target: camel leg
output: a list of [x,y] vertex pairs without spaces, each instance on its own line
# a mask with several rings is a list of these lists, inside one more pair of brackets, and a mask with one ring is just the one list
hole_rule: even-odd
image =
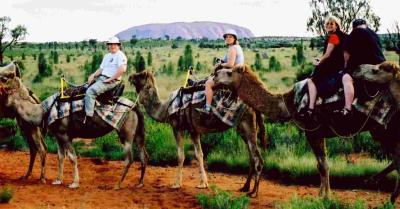
[[136,143],[138,147],[140,162],[141,160],[141,176],[139,182],[136,186],[136,188],[139,188],[144,186],[144,177],[149,157],[145,147],[145,137],[140,134],[138,134],[135,139],[136,139]]
[[191,136],[192,140],[194,144],[195,151],[195,155],[199,163],[200,175],[201,173],[200,184],[195,188],[203,189],[208,188],[208,181],[206,172],[204,166],[203,152],[202,151],[200,139],[200,135],[197,133],[192,133]]
[[314,137],[310,137],[308,133],[307,135],[307,139],[316,157],[318,170],[319,170],[321,182],[320,190],[319,195],[325,198],[330,198],[330,192],[331,194],[330,187],[329,172],[329,168],[328,163],[326,157],[326,149],[325,140],[324,138]]
[[56,179],[51,183],[54,185],[60,185],[62,184],[63,176],[64,160],[66,152],[65,147],[66,146],[62,143],[58,143],[58,175]]
[[66,151],[69,158],[71,162],[72,164],[73,162],[73,183],[68,186],[68,187],[72,189],[80,187],[79,186],[79,173],[78,168],[77,157],[74,149],[71,143],[67,143],[66,147]]
[[[250,185],[253,174],[254,174],[255,180],[253,190],[246,195],[251,197],[255,197],[258,195],[258,191],[259,183],[263,166],[263,160],[261,154],[258,149],[257,145],[257,141],[256,120],[243,120],[243,122],[239,124],[238,128],[238,132],[241,136],[247,145],[249,151],[250,159],[250,164],[249,173],[246,182],[241,190],[243,191],[246,190],[248,191],[250,189]],[[249,118],[255,118],[253,117],[246,117]]]
[[41,165],[40,180],[42,183],[46,183],[45,176],[46,155],[47,151],[47,147],[44,140],[44,136],[43,136],[41,131],[39,128],[35,128],[33,135],[32,133],[33,139],[34,144],[35,142],[35,147],[38,152],[39,152],[41,161]]
[[182,132],[175,129],[173,130],[177,145],[178,159],[178,166],[175,183],[173,184],[171,188],[180,188],[182,184],[182,175],[183,165],[185,157],[184,152],[184,143],[183,139]]
[[29,165],[28,169],[26,173],[22,178],[23,179],[28,179],[32,172],[32,171],[35,161],[37,153],[37,148],[31,137],[32,136],[26,136],[29,147],[30,157]]
[[377,174],[374,175],[366,180],[365,179],[365,183],[373,183],[377,184],[391,172],[396,169],[396,166],[394,162],[391,162],[386,168]]
[[123,150],[125,158],[124,162],[124,166],[121,178],[117,184],[115,185],[114,189],[120,189],[121,187],[121,185],[127,174],[130,167],[133,162],[132,150],[132,146],[131,142],[127,141],[125,141]]

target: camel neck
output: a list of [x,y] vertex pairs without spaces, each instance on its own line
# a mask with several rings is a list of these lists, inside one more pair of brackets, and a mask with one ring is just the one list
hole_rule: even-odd
[[159,98],[157,88],[154,86],[148,85],[143,88],[140,93],[140,101],[144,106],[147,112],[151,118],[159,122],[166,122],[168,114],[167,113],[168,106],[167,102],[162,102]]
[[284,94],[273,94],[267,91],[262,82],[257,79],[247,77],[245,73],[241,81],[240,86],[237,91],[240,98],[247,104],[254,109],[266,115],[269,120],[273,121],[277,121],[288,120],[284,118],[290,117],[292,111],[291,111],[290,102],[284,102],[289,101],[293,93],[289,92]]

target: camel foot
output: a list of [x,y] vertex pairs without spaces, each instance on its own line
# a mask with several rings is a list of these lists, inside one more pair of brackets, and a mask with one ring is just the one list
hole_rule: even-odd
[[69,185],[68,188],[73,189],[75,189],[79,187],[79,183],[73,183]]
[[135,184],[135,188],[141,188],[145,185],[142,183],[140,183],[136,185]]
[[245,186],[243,187],[238,191],[243,192],[249,192],[250,191],[250,187],[249,186]]
[[40,181],[40,183],[45,184],[46,184],[46,179],[45,178],[41,178]]
[[253,191],[252,192],[248,192],[246,195],[251,198],[253,198],[257,197],[257,192]]
[[179,184],[175,184],[170,187],[172,189],[177,189],[181,188],[181,185]]
[[118,190],[121,189],[121,185],[120,184],[116,184],[114,187],[114,190]]
[[196,186],[197,189],[204,189],[208,188],[208,184],[204,183],[201,184]]
[[58,180],[53,181],[52,184],[55,185],[61,185],[63,183],[62,180],[56,179]]

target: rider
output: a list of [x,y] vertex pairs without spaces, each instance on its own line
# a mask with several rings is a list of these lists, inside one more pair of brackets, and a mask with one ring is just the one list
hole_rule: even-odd
[[[227,46],[228,46],[228,50],[223,59],[223,63],[217,65],[216,67],[232,68],[236,65],[243,65],[244,63],[244,54],[242,49],[239,44],[238,39],[238,37],[236,31],[232,29],[228,29],[223,35],[223,37]],[[212,88],[213,88],[215,84],[213,80],[213,76],[209,77],[205,84],[205,88],[206,102],[205,106],[202,108],[198,108],[195,110],[205,113],[210,113],[211,109],[211,104],[213,96],[213,92]]]
[[368,27],[366,21],[362,19],[355,19],[352,24],[353,29],[349,36],[348,43],[345,48],[345,74],[342,79],[345,92],[345,108],[341,111],[344,116],[346,112],[351,112],[351,105],[353,101],[354,97],[354,92],[353,81],[350,75],[352,71],[362,64],[379,64],[385,61],[385,58],[382,52],[382,47],[378,35],[372,30]]
[[307,81],[309,97],[309,105],[308,109],[303,109],[300,113],[300,117],[308,119],[313,119],[315,113],[314,109],[317,96],[317,93],[322,97],[331,95],[340,88],[340,81],[343,75],[340,71],[344,70],[344,53],[343,49],[348,35],[341,31],[341,26],[340,21],[337,17],[333,16],[328,16],[325,21],[325,29],[328,34],[325,41],[324,46],[324,52],[321,58],[314,60],[315,69],[311,77]]
[[96,97],[107,91],[112,89],[116,87],[120,83],[122,75],[126,71],[127,65],[127,59],[124,53],[120,50],[121,44],[117,37],[111,37],[107,43],[109,53],[104,56],[101,64],[98,70],[94,73],[89,76],[88,81],[89,87],[86,91],[86,94],[84,99],[86,116],[84,120],[85,124],[87,117],[92,117],[94,114],[94,109]]

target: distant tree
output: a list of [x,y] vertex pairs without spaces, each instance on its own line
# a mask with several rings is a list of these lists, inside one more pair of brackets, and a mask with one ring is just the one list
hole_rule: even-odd
[[152,57],[152,53],[149,51],[147,55],[147,60],[148,66],[151,66],[152,64],[152,59],[153,61]]
[[67,54],[66,57],[66,62],[69,63],[70,63],[70,54]]
[[52,50],[52,55],[53,63],[58,64],[59,60],[59,56],[57,51],[55,51],[53,52]]
[[179,35],[176,39],[176,41],[182,41],[182,37],[180,36]]
[[253,65],[256,70],[262,70],[263,68],[262,61],[261,57],[259,53],[256,53],[255,57],[255,61],[254,65]]
[[135,66],[136,72],[143,72],[141,71],[145,70],[145,60],[141,54],[141,52],[139,51],[136,52],[135,61]]
[[95,51],[97,48],[97,40],[95,39],[89,39],[89,44]]
[[170,41],[170,36],[168,35],[163,36],[166,38],[164,39],[168,41],[169,39]]
[[195,70],[198,71],[202,71],[203,69],[203,65],[199,62],[198,61],[195,67]]
[[25,54],[26,53],[22,53],[21,58],[23,60],[25,60],[26,59]]
[[[0,18],[0,65],[3,65],[4,53],[6,50],[14,45],[16,45],[19,41],[23,40],[28,33],[27,34],[27,29],[26,27],[22,25],[17,25],[14,29],[10,29],[8,25],[10,23],[11,19],[10,17],[4,16]],[[11,34],[11,38],[10,41],[5,41],[7,34]]]
[[310,45],[309,46],[313,52],[315,45],[315,40],[316,39],[312,38],[310,40]]
[[394,32],[390,32],[388,29],[388,35],[389,37],[387,39],[389,43],[387,43],[389,46],[390,47],[386,46],[387,49],[395,51],[399,57],[399,66],[400,64],[400,27],[399,22],[396,21],[394,25]]
[[38,59],[38,64],[39,76],[42,77],[50,76],[51,74],[51,70],[48,64],[47,63],[44,53],[40,53]]
[[138,38],[137,40],[136,35],[133,35],[130,40],[130,43],[131,47],[135,46],[138,41]]
[[291,59],[291,66],[293,66],[293,67],[298,65],[297,59],[296,55],[293,55]]
[[297,63],[300,65],[304,63],[305,59],[303,48],[303,42],[300,42],[302,43],[296,45],[296,53]]
[[34,54],[32,55],[34,60],[36,61],[37,57],[37,56],[38,55]]
[[188,69],[191,65],[192,67],[194,62],[191,46],[189,44],[187,45],[186,46],[184,52],[184,57],[183,55],[184,63],[184,69]]
[[175,42],[174,42],[171,47],[173,49],[174,49],[178,48],[178,44]]
[[281,65],[279,61],[277,60],[275,56],[271,56],[269,60],[269,66],[268,71],[275,72],[279,72],[281,69]]
[[178,60],[178,71],[183,71],[185,68],[185,62],[183,56],[180,56]]
[[172,75],[174,71],[174,66],[172,62],[170,60],[167,65],[166,72],[167,75]]
[[341,20],[342,30],[347,33],[349,33],[351,29],[351,25],[353,20],[357,18],[362,18],[367,20],[371,28],[377,31],[380,25],[380,18],[374,13],[370,4],[370,0],[310,0],[310,5],[312,13],[307,22],[307,30],[321,36],[326,35],[326,31],[324,29],[324,23],[326,16],[333,15],[337,17]]

